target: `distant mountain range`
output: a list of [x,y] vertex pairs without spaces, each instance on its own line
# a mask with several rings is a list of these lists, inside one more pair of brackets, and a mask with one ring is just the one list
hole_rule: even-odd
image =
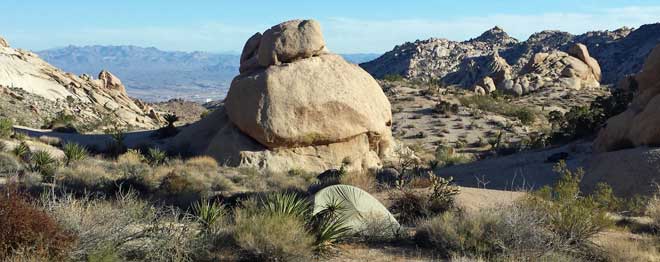
[[[68,47],[46,50],[37,52],[41,58],[63,70],[77,74],[87,74],[93,76],[102,69],[108,70],[119,77],[126,86],[130,95],[148,101],[161,101],[173,98],[181,98],[194,101],[218,100],[224,97],[234,76],[238,75],[239,59],[239,54],[224,54],[204,52],[190,52],[164,51],[152,47],[122,46],[66,46]],[[357,64],[375,59],[379,54],[346,54],[344,59]]]

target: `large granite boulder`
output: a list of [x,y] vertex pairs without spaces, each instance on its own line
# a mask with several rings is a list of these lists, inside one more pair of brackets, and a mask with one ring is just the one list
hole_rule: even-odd
[[272,66],[264,70],[238,76],[233,81],[225,102],[226,109],[230,118],[242,131],[269,148],[321,145],[344,141],[362,134],[373,136],[385,136],[389,134],[391,122],[391,110],[389,102],[376,81],[358,66],[349,63],[336,55],[325,55],[301,60],[280,66]]
[[637,93],[628,109],[622,113],[609,119],[604,128],[602,128],[594,144],[594,151],[600,152],[612,151],[632,147],[646,145],[660,145],[660,45],[657,45],[647,58],[642,70],[636,75],[621,82],[622,85],[627,85],[620,88],[631,90],[637,90]]
[[318,172],[343,166],[351,170],[362,170],[381,167],[381,159],[391,155],[393,146],[391,105],[378,84],[370,75],[358,66],[347,62],[341,57],[326,51],[318,22],[294,20],[280,24],[261,34],[255,34],[246,42],[241,59],[241,74],[234,78],[222,108],[212,115],[181,132],[172,142],[175,147],[186,147],[194,154],[204,154],[213,156],[221,162],[241,166],[254,167],[271,171],[287,171],[293,168]]

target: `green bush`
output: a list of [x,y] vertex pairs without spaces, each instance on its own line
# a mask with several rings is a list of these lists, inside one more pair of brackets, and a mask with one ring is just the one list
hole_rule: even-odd
[[390,209],[394,212],[400,222],[406,224],[414,224],[417,220],[435,216],[448,211],[454,208],[455,201],[455,197],[461,190],[453,184],[453,178],[444,179],[444,178],[435,176],[432,172],[429,172],[429,179],[431,186],[431,190],[429,194],[421,194],[400,186],[400,190],[393,192],[391,196],[391,205]]
[[528,125],[533,124],[536,120],[538,113],[530,108],[513,104],[498,97],[488,96],[480,96],[474,95],[472,96],[465,96],[458,98],[462,105],[506,116],[513,117],[521,121],[523,124]]
[[468,163],[473,160],[468,156],[456,153],[454,148],[449,147],[445,146],[437,146],[435,153],[435,159],[439,165],[436,166],[441,167],[459,165]]
[[13,133],[13,121],[9,119],[2,118],[1,120],[0,118],[0,138],[10,138]]
[[491,257],[496,251],[497,247],[493,239],[489,238],[489,233],[496,219],[485,214],[480,214],[470,217],[452,212],[446,212],[446,213],[423,222],[417,227],[417,231],[415,235],[415,240],[419,245],[433,249],[445,254],[452,254],[469,255],[475,257]]
[[382,79],[388,81],[392,82],[401,81],[405,78],[399,74],[385,74]]
[[201,200],[192,206],[193,213],[199,222],[202,226],[205,232],[213,232],[217,230],[220,226],[224,226],[227,213],[224,205],[219,204],[208,200]]
[[542,207],[549,216],[549,228],[569,245],[578,249],[583,249],[591,245],[590,239],[608,227],[612,225],[612,221],[607,217],[607,209],[592,196],[583,196],[580,191],[579,184],[585,172],[581,169],[573,171],[567,167],[565,162],[561,161],[555,166],[555,170],[561,177],[552,187],[546,186],[542,188],[534,194],[536,197],[529,199],[531,206]]
[[80,145],[76,143],[67,143],[63,146],[63,150],[65,155],[65,165],[68,166],[73,163],[79,161],[86,159],[88,157],[89,153],[85,147]]
[[0,176],[5,176],[18,174],[18,173],[21,169],[21,165],[19,161],[17,160],[15,156],[8,154],[4,153],[0,153]]

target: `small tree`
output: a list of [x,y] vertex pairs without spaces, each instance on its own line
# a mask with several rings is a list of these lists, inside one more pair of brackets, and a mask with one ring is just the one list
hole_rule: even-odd
[[173,128],[175,127],[174,123],[180,120],[180,119],[177,115],[169,113],[164,116],[164,119],[167,123],[167,128]]

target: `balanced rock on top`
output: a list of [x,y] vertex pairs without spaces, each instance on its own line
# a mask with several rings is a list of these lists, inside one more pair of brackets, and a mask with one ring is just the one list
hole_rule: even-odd
[[265,68],[272,65],[278,65],[282,63],[289,63],[297,60],[319,55],[325,52],[325,44],[319,23],[313,20],[292,20],[274,26],[262,33],[257,33],[250,38],[246,43],[241,56],[241,73],[260,68]]

